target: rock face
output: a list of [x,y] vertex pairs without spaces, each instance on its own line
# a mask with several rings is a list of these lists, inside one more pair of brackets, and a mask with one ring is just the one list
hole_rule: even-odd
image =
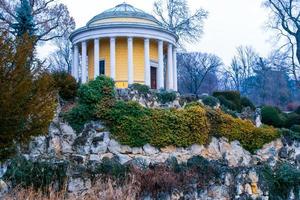
[[[188,194],[168,194],[165,199],[178,199],[182,198],[187,199],[246,199],[250,197],[254,199],[268,199],[267,191],[264,191],[260,183],[260,178],[255,168],[261,163],[267,163],[272,166],[276,164],[276,162],[284,160],[300,167],[300,143],[295,142],[287,143],[282,138],[267,144],[254,155],[252,155],[241,147],[240,143],[236,141],[230,142],[224,138],[212,138],[211,143],[206,146],[195,144],[188,148],[179,148],[172,146],[159,149],[148,144],[141,147],[136,147],[132,148],[126,145],[122,145],[117,141],[111,138],[110,133],[105,130],[105,128],[101,122],[93,122],[86,124],[83,132],[77,135],[70,126],[58,120],[52,123],[50,127],[48,136],[34,138],[29,146],[29,150],[25,154],[28,159],[35,160],[40,158],[44,159],[55,157],[72,162],[80,166],[85,166],[91,163],[101,163],[104,158],[117,159],[118,163],[125,164],[131,162],[137,164],[142,163],[147,166],[151,164],[166,163],[169,159],[174,158],[180,163],[184,163],[193,156],[201,156],[210,161],[222,161],[228,171],[223,171],[222,182],[218,184],[212,184],[201,192],[193,190]],[[83,193],[91,187],[91,179],[73,176],[71,171],[68,183],[68,191],[74,195],[79,195]],[[0,168],[0,196],[8,190],[7,183],[1,180],[1,176],[5,172],[6,166],[2,164]],[[236,174],[228,169],[238,168],[245,169]],[[146,196],[145,199],[152,199]]]

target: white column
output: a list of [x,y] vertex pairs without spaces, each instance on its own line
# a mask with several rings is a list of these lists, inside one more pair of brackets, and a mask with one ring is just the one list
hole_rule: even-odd
[[165,88],[164,87],[164,70],[163,53],[163,41],[158,41],[158,81],[157,79],[158,83],[158,87],[157,89]]
[[82,69],[82,74],[81,81],[83,84],[87,82],[87,44],[85,40],[83,43],[82,41],[82,67],[81,65]]
[[116,46],[115,42],[115,38],[110,38],[110,70],[111,78],[115,80],[116,76],[116,63],[115,59],[116,61],[115,50],[116,49],[115,46]]
[[167,78],[168,78],[167,81],[167,89],[173,90],[174,89],[173,86],[173,75],[174,77],[173,72],[173,46],[174,45],[170,44],[168,46],[168,61]]
[[78,64],[79,54],[78,45],[76,44],[74,44],[73,49],[73,61],[72,74],[74,78],[78,81]]
[[174,91],[178,91],[177,76],[177,51],[175,47],[174,46],[173,53],[173,67],[174,65],[173,70],[173,76],[174,74],[173,79],[173,87]]
[[144,51],[145,67],[144,65],[145,71],[144,70],[145,76],[145,85],[150,86],[151,86],[150,73],[151,75],[150,60],[150,41],[149,39],[145,39],[144,42]]
[[100,60],[99,58],[100,54],[99,56],[100,51],[99,46],[99,39],[94,39],[94,79],[100,75],[99,72],[99,60]]
[[134,83],[134,74],[133,57],[133,39],[134,38],[130,37],[128,39],[128,84],[130,85]]

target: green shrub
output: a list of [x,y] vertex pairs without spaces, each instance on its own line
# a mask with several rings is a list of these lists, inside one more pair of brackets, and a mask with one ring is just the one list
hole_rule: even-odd
[[55,183],[57,183],[59,187],[59,190],[63,189],[67,176],[66,174],[68,166],[68,163],[60,161],[55,162],[47,161],[35,161],[37,162],[27,160],[23,157],[19,157],[12,160],[4,176],[4,180],[10,181],[13,187],[19,186],[24,187],[32,187],[36,189],[41,189],[47,191],[49,186]]
[[97,165],[96,166],[92,173],[93,175],[98,174],[104,175],[105,176],[109,178],[122,179],[124,179],[128,173],[129,171],[129,167],[125,165],[120,164],[117,160],[104,157],[102,160],[101,164]]
[[300,132],[294,131],[295,130],[284,129],[280,129],[281,136],[282,134],[285,138],[289,138],[287,139],[294,141],[292,140],[300,141]]
[[234,111],[238,111],[238,108],[235,103],[231,101],[226,99],[224,96],[218,96],[217,98],[220,102],[221,106],[226,108],[227,109]]
[[64,71],[57,71],[52,73],[52,76],[54,80],[54,84],[59,93],[59,95],[62,99],[67,101],[72,100],[76,97],[77,91],[78,86],[76,81],[75,78],[68,73]]
[[253,110],[257,109],[256,108],[255,106],[251,101],[251,100],[246,97],[241,97],[241,106],[244,107],[249,107]]
[[292,131],[300,133],[300,125],[293,125],[291,128]]
[[[103,106],[105,101],[106,103],[115,101],[115,87],[114,81],[110,78],[104,76],[100,76],[93,80],[88,83],[81,86],[78,91],[78,101],[76,106],[71,110],[63,115],[64,117],[77,132],[83,131],[84,124],[91,120],[93,120],[96,116],[96,111],[99,111],[99,104],[101,101]],[[106,110],[101,110],[104,112]],[[109,104],[104,104],[107,105]]]
[[140,95],[141,94],[146,95],[150,93],[150,87],[146,85],[137,83],[135,83],[129,86],[129,87],[134,90],[138,91]]
[[286,119],[282,112],[278,109],[279,108],[268,106],[266,106],[261,109],[262,123],[276,127],[280,128],[284,126],[285,125],[285,121]]
[[176,92],[173,91],[159,90],[156,94],[157,97],[159,102],[163,104],[171,102],[175,100],[177,96]]
[[300,125],[300,115],[299,115],[296,113],[288,113],[290,114],[286,114],[286,119],[284,125],[285,128],[290,128],[294,125]]
[[95,118],[94,113],[95,111],[93,107],[85,104],[79,104],[76,106],[68,112],[63,114],[64,119],[69,123],[74,130],[78,133],[82,131],[85,124]]
[[193,102],[191,102],[186,104],[185,107],[185,109],[192,107],[198,106],[203,107],[201,103],[197,101]]
[[[218,98],[219,99],[221,103],[221,104],[226,103],[223,105],[230,109],[232,108],[236,108],[231,110],[235,110],[240,111],[242,107],[241,106],[241,97],[239,92],[237,91],[223,91],[221,92],[215,92],[214,91],[213,96]],[[227,101],[223,101],[225,100],[223,99],[224,97]],[[221,98],[222,96],[223,98]],[[221,100],[222,99],[222,102]],[[226,105],[227,104],[229,105]]]
[[274,128],[268,126],[264,126],[259,128],[256,128],[250,121],[246,120],[242,120],[237,118],[233,118],[232,116],[225,114],[220,113],[221,117],[220,116],[221,123],[217,124],[216,133],[218,135],[221,137],[225,137],[232,141],[236,140],[239,141],[244,148],[252,153],[263,146],[264,144],[268,143],[277,138],[281,135],[280,134],[278,130]]
[[218,99],[212,96],[205,96],[202,98],[202,102],[205,103],[203,104],[211,107],[213,107],[217,106],[220,102]]
[[299,114],[300,116],[300,105],[295,111],[295,113]]
[[157,147],[164,147],[170,145],[182,146],[186,147],[195,143],[203,144],[208,142],[209,124],[205,114],[205,110],[200,107],[192,107],[182,110],[158,110],[145,108],[134,102],[128,102],[118,101],[108,112],[107,118],[105,120],[110,128],[112,135],[123,144],[134,146],[142,146],[149,143]]
[[296,194],[295,199],[300,199],[300,170],[296,167],[288,163],[280,163],[280,164],[276,166],[274,170],[273,171],[270,167],[266,166],[263,172],[263,175],[266,181],[269,188],[270,194],[270,200],[277,200],[288,199],[290,194],[290,191],[293,189],[295,196]]

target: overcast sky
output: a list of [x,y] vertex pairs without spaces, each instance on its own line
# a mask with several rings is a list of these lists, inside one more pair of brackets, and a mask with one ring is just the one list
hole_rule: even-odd
[[[271,35],[264,27],[268,17],[266,9],[262,7],[262,0],[188,0],[190,8],[193,9],[201,7],[209,12],[209,16],[205,23],[203,36],[200,41],[192,45],[187,45],[187,49],[190,51],[198,51],[214,53],[221,57],[226,65],[230,64],[231,59],[235,53],[236,49],[239,45],[251,45],[263,56],[267,56],[272,45],[269,41]],[[71,14],[75,19],[77,28],[83,26],[94,16],[105,10],[124,2],[124,0],[60,0],[68,6]],[[126,0],[126,2],[149,13],[154,13],[152,8],[154,0]],[[48,51],[44,51],[44,57]]]

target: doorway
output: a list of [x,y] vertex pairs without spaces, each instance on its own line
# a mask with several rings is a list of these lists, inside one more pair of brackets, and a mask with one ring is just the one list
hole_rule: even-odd
[[155,67],[151,67],[151,89],[157,89],[157,68]]

